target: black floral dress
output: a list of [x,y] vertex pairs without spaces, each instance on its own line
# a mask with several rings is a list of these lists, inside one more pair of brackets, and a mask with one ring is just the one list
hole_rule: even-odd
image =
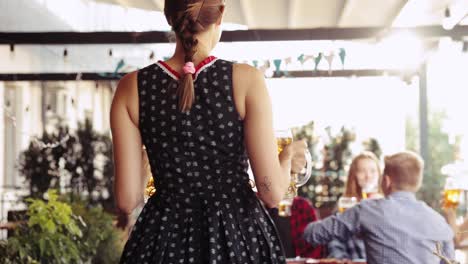
[[197,66],[194,80],[196,100],[190,111],[185,113],[179,112],[177,105],[178,101],[176,94],[178,74],[162,61],[142,69],[138,73],[140,129],[143,142],[146,147],[156,186],[156,193],[148,200],[135,225],[121,257],[121,263],[209,263],[213,264],[236,263],[285,263],[283,252],[273,223],[249,185],[247,158],[244,146],[243,123],[235,107],[233,96],[232,73],[232,63],[211,56]]

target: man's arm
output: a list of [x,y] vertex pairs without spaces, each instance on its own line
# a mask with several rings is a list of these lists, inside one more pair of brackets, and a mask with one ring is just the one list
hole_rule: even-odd
[[[443,256],[450,260],[454,260],[455,258],[454,240],[450,240],[448,241],[444,241],[442,245],[442,252],[441,252]],[[445,264],[447,263],[443,260],[441,260],[440,264]]]
[[343,259],[350,259],[349,254],[348,254],[345,242],[344,242],[340,240],[334,239],[330,241],[327,246],[328,250],[328,258]]
[[360,205],[357,205],[347,210],[343,213],[338,214],[328,217],[321,221],[315,222],[308,224],[304,232],[304,239],[309,243],[313,245],[327,244],[329,242],[334,239],[337,239],[343,241],[351,237],[355,234],[360,232]]

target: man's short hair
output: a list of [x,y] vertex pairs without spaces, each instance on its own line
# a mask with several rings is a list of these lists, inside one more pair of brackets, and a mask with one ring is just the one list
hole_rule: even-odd
[[384,160],[385,164],[384,175],[388,175],[391,179],[395,189],[401,190],[416,191],[420,188],[422,182],[423,174],[424,162],[421,157],[417,154],[409,151],[400,152],[390,156],[386,156]]

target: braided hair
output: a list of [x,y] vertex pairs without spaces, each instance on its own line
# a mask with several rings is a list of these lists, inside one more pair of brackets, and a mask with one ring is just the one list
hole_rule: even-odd
[[[224,0],[166,0],[164,11],[166,17],[182,46],[185,54],[184,59],[184,63],[193,63],[193,58],[197,51],[197,47],[198,41],[195,36],[199,33],[202,32],[212,24],[216,23],[222,15],[224,4]],[[192,73],[184,73],[180,79],[177,91],[178,100],[178,107],[181,112],[185,112],[190,110],[195,100],[194,81]]]

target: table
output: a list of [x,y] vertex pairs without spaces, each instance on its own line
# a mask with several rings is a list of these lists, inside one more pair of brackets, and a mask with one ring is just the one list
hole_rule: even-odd
[[[345,263],[344,261],[335,259],[312,259],[298,258],[294,258],[296,259],[290,258],[292,259],[287,259],[287,263],[290,264],[340,264]],[[351,262],[345,262],[348,264],[366,264],[366,262],[364,261],[355,261]]]

